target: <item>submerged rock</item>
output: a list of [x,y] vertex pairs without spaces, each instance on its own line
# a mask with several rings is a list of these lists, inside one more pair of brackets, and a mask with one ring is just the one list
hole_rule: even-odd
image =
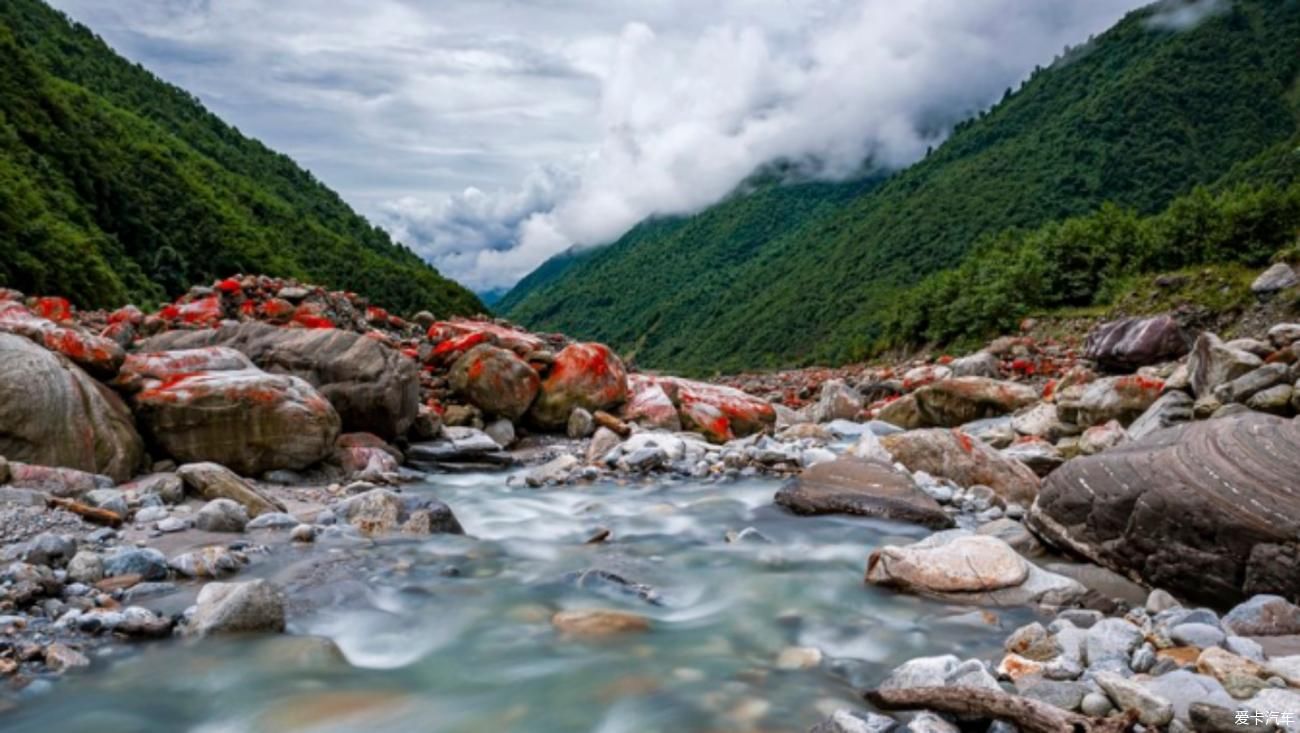
[[212,582],[205,585],[199,593],[194,613],[184,630],[187,635],[201,637],[215,634],[283,632],[286,622],[285,598],[280,589],[267,580],[260,579],[242,583],[226,583]]
[[651,627],[649,620],[642,616],[622,611],[603,609],[563,610],[553,615],[551,623],[562,636],[577,639],[600,639],[628,634],[648,632]]

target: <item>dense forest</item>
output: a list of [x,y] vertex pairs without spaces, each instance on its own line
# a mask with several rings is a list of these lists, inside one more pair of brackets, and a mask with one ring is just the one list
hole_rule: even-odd
[[400,311],[428,309],[441,314],[481,311],[479,300],[354,212],[332,191],[288,158],[247,137],[206,110],[195,97],[115,54],[99,37],[37,0],[6,0],[0,4],[0,285],[35,293],[63,293],[84,307],[156,302],[190,286],[242,271],[293,277],[358,292]]
[[[1300,2],[1239,0],[1193,27],[1175,32],[1149,23],[1151,8],[1132,13],[1104,34],[1064,54],[978,117],[958,126],[947,141],[918,163],[880,182],[768,183],[692,216],[647,221],[608,247],[563,255],[502,300],[502,311],[526,324],[605,340],[635,353],[641,364],[696,372],[846,361],[901,340],[954,339],[1005,326],[1014,313],[1105,298],[1128,271],[1223,259],[1257,264],[1293,242],[1299,96]],[[1207,236],[1196,229],[1201,225],[1219,228]]]

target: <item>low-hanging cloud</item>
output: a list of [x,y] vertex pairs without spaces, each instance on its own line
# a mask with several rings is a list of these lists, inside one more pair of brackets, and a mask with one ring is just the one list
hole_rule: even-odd
[[[848,175],[868,159],[878,166],[904,167],[944,138],[955,122],[989,105],[1033,70],[1116,21],[1142,0],[660,0],[548,0],[543,3],[512,0],[293,0],[116,0],[50,0],[90,26],[127,55],[199,95],[218,114],[304,164],[358,208],[448,274],[481,291],[509,285],[565,247],[607,244],[648,215],[690,213],[721,199],[763,163],[779,159],[795,161],[825,177]],[[1182,6],[1214,6],[1218,0],[1170,0],[1173,22],[1183,22]]]

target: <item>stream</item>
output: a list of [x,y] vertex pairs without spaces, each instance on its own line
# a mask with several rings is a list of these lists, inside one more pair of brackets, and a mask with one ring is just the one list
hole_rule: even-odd
[[[270,577],[285,588],[290,602],[290,635],[110,645],[94,653],[90,671],[31,687],[18,707],[0,715],[0,731],[253,733],[286,731],[612,733],[739,731],[804,731],[836,708],[861,708],[859,693],[905,659],[934,654],[992,657],[1008,631],[1031,618],[1030,610],[986,612],[901,595],[863,583],[867,554],[880,544],[910,542],[928,533],[918,527],[850,517],[796,517],[771,504],[777,480],[608,482],[533,490],[506,486],[507,473],[432,476],[403,490],[433,492],[452,507],[468,535],[369,539],[328,531],[313,545],[291,546],[285,532],[252,538],[270,548],[236,578]],[[614,608],[646,617],[651,630],[595,641],[566,639],[550,625],[556,610]],[[790,669],[776,662],[783,649],[815,646],[825,656],[813,667]],[[169,612],[183,610],[197,590],[193,584],[180,593],[142,603]],[[604,544],[584,544],[601,527],[612,533]]]

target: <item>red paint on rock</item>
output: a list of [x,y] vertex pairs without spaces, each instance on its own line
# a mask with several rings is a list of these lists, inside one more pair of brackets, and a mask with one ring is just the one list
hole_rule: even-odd
[[72,306],[67,299],[60,297],[41,297],[36,300],[33,309],[36,314],[49,320],[59,322],[71,320],[72,316]]
[[218,291],[227,295],[234,295],[242,292],[243,289],[241,284],[237,279],[229,278],[220,281],[215,284],[214,288]]

